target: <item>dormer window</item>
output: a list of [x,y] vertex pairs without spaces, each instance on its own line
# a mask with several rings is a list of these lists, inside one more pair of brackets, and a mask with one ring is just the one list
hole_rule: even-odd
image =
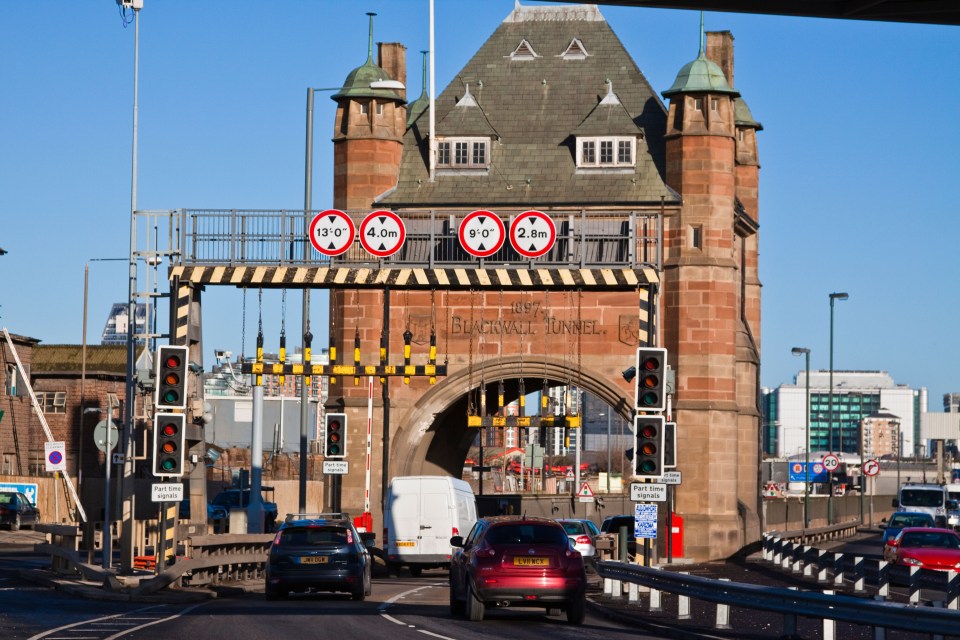
[[489,166],[489,139],[476,137],[464,138],[446,138],[437,141],[437,167],[448,169],[483,169]]
[[530,44],[526,39],[523,39],[516,48],[510,55],[511,60],[518,61],[526,61],[533,60],[539,57]]
[[577,166],[589,168],[612,168],[631,167],[635,166],[636,137],[623,137],[611,136],[609,137],[579,137],[577,141]]
[[578,38],[574,38],[560,56],[565,60],[584,60],[589,55],[582,43]]

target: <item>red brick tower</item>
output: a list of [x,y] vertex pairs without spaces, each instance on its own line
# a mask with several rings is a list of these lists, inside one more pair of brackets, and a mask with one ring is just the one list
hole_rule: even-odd
[[[331,98],[337,102],[334,132],[334,182],[333,197],[334,207],[351,212],[357,225],[377,198],[396,185],[401,160],[402,140],[406,123],[405,89],[377,88],[377,83],[394,80],[405,83],[405,48],[400,43],[379,43],[378,48],[378,64],[373,61],[372,13],[371,18],[367,61],[349,73],[341,90]],[[376,344],[380,340],[383,294],[378,290],[352,291],[333,289],[330,295],[330,341],[339,364],[353,362],[354,338],[358,332],[365,345]],[[363,386],[353,386],[353,378],[331,380],[328,411],[360,406],[366,402],[367,389]],[[362,460],[365,430],[358,419],[348,421],[348,453],[351,460]],[[342,504],[363,504],[362,475],[353,474],[343,488]],[[345,316],[351,317],[348,327]]]
[[[667,183],[681,194],[683,203],[679,215],[666,222],[663,300],[663,336],[678,377],[674,416],[678,426],[678,464],[684,471],[684,492],[678,492],[678,510],[687,520],[687,554],[698,557],[716,556],[718,550],[734,551],[754,536],[757,525],[757,427],[756,392],[759,349],[751,334],[759,336],[759,327],[750,327],[751,314],[759,320],[759,295],[756,274],[756,244],[744,242],[756,232],[756,220],[745,213],[741,190],[756,209],[756,180],[755,143],[751,176],[749,163],[740,170],[736,102],[739,96],[718,64],[709,59],[702,45],[698,58],[681,69],[672,87],[662,94],[670,100],[666,134]],[[710,34],[711,52],[732,70],[732,38],[727,34]],[[744,127],[744,136],[757,128]]]

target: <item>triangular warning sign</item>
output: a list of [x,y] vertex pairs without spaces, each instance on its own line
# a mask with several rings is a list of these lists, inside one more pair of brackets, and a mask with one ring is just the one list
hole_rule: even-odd
[[587,482],[583,482],[580,487],[578,491],[578,497],[594,497],[594,493]]

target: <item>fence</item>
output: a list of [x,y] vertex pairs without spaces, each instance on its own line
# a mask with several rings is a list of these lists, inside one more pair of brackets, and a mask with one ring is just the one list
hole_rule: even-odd
[[616,596],[620,595],[620,582],[630,585],[628,599],[638,603],[638,585],[650,589],[648,601],[650,611],[661,611],[661,591],[678,595],[677,620],[690,619],[690,598],[716,604],[715,628],[728,629],[730,607],[772,612],[782,615],[782,636],[796,636],[798,616],[823,620],[823,639],[828,640],[835,638],[835,621],[872,626],[874,639],[886,638],[886,628],[924,633],[937,638],[956,633],[960,624],[960,612],[940,606],[920,609],[913,604],[896,603],[834,594],[831,589],[820,593],[737,583],[616,562],[599,562],[597,571],[602,578],[617,583],[609,592]]

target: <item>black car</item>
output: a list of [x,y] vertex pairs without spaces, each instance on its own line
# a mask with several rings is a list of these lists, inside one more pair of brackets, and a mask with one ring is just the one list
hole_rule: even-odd
[[632,557],[636,556],[636,540],[634,535],[635,521],[635,516],[631,515],[617,515],[615,516],[608,516],[601,524],[600,531],[604,534],[610,534],[618,536],[621,528],[626,526],[627,532],[627,548],[628,556]]
[[40,522],[41,515],[38,507],[33,503],[21,492],[0,492],[0,524],[8,525],[11,531],[17,531],[23,526],[34,526]]
[[361,601],[371,593],[371,574],[372,564],[370,554],[350,518],[345,514],[301,514],[288,516],[275,535],[266,565],[265,594],[268,601],[285,597],[291,592],[321,591],[350,593],[353,600]]

